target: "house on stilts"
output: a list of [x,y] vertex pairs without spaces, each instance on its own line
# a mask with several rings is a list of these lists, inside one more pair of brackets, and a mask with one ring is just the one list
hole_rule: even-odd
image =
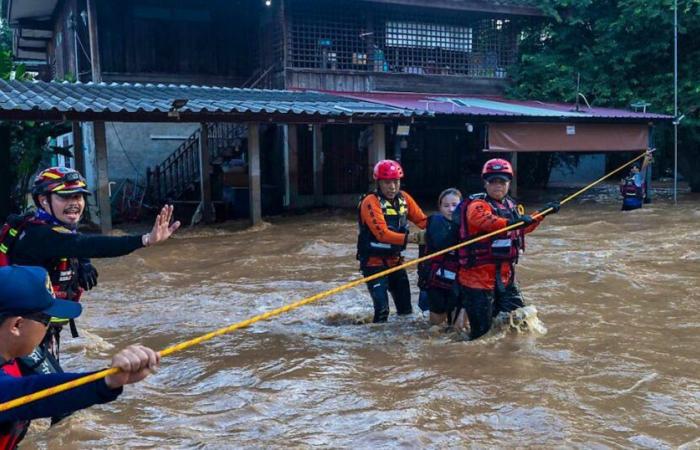
[[[121,196],[141,190],[146,204],[172,202],[191,214],[201,202],[207,220],[249,217],[256,223],[262,215],[311,206],[352,206],[371,184],[371,167],[384,157],[399,159],[407,171],[405,182],[416,196],[432,198],[444,187],[479,188],[479,167],[493,152],[517,162],[518,152],[543,151],[601,152],[642,150],[651,144],[653,123],[670,118],[649,113],[532,101],[515,101],[504,98],[511,65],[517,61],[520,36],[525,26],[544,19],[542,11],[516,0],[214,0],[120,0],[3,0],[3,13],[13,32],[14,53],[17,60],[31,62],[39,80],[64,83],[4,83],[0,95],[20,103],[0,102],[2,119],[72,121],[72,133],[62,138],[74,146],[74,157],[66,162],[83,171],[97,191],[98,219],[106,230],[112,219],[123,219]],[[36,102],[30,107],[20,104],[23,97]]]

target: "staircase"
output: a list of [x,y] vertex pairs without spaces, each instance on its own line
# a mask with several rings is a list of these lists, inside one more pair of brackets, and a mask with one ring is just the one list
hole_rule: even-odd
[[[153,169],[147,168],[147,179],[146,197],[150,205],[157,207],[166,203],[181,202],[197,203],[199,199],[200,170],[199,165],[199,144],[202,130],[198,129],[193,133],[165,160]],[[247,138],[247,125],[238,123],[211,123],[207,125],[211,162],[222,156],[224,152],[242,144]],[[272,65],[265,69],[261,68],[255,71],[244,84],[242,88],[271,88],[272,74],[276,66]]]
[[[192,133],[168,158],[151,170],[150,166],[147,171],[147,196],[150,205],[157,206],[178,201],[199,200],[200,169],[199,158],[199,150],[201,135],[201,128]],[[247,137],[247,125],[238,123],[207,123],[210,158],[210,162],[220,157],[228,150],[241,145]]]

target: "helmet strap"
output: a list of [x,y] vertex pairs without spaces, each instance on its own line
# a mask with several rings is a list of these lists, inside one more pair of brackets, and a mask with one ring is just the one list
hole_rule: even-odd
[[53,209],[51,193],[48,193],[47,195],[47,199],[49,206],[49,212],[53,217],[57,219],[57,217]]

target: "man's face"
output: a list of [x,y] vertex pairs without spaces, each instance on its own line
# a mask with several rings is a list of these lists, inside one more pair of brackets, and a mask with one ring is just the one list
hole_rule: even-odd
[[3,341],[3,347],[7,346],[2,353],[8,353],[2,356],[13,358],[26,356],[32,353],[35,348],[41,343],[46,333],[48,326],[40,321],[32,319],[32,315],[26,316],[14,316],[6,318],[0,325],[0,337]]
[[392,179],[390,180],[378,180],[379,189],[383,196],[392,201],[400,191],[400,179]]
[[[85,207],[85,199],[83,194],[74,194],[66,196],[55,194],[48,197],[40,196],[41,205],[44,210],[51,212],[60,221],[69,225],[78,225]],[[48,207],[49,198],[51,208]],[[44,202],[48,203],[45,206]]]
[[495,177],[491,177],[489,180],[485,180],[484,185],[488,195],[492,198],[498,201],[502,200],[507,194],[509,190],[510,185],[510,181],[500,178]]

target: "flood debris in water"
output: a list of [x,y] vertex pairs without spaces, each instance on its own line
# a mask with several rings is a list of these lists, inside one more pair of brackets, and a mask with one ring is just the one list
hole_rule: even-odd
[[352,313],[344,312],[335,312],[322,319],[322,321],[325,325],[334,326],[359,325],[364,325],[372,323],[372,315],[365,312],[356,312]]

